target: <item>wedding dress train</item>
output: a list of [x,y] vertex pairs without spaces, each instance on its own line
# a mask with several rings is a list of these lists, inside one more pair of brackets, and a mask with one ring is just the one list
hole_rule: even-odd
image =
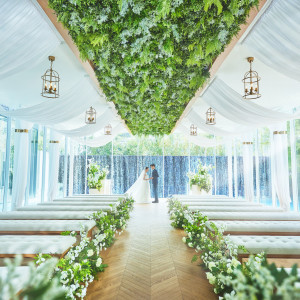
[[132,196],[136,203],[151,203],[150,189],[149,178],[148,174],[147,174],[144,169],[143,171],[137,180],[129,189],[125,194]]

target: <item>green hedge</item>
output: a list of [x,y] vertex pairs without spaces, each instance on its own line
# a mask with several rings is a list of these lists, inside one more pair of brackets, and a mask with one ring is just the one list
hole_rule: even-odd
[[68,30],[73,40],[79,49],[82,59],[92,61],[95,66],[97,78],[108,100],[114,102],[120,115],[125,121],[133,134],[169,134],[185,108],[187,104],[209,76],[209,68],[218,55],[223,51],[225,47],[238,32],[241,24],[245,22],[251,8],[258,4],[259,0],[151,0],[147,1],[141,0],[49,0],[49,6],[56,11],[59,20]]

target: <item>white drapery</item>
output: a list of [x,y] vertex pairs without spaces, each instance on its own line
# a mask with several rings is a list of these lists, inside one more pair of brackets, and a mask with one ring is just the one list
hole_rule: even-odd
[[29,123],[21,120],[16,120],[16,126],[14,138],[14,157],[13,180],[12,203],[12,209],[14,209],[23,206],[25,201],[25,194],[27,185],[28,165],[29,136],[29,131],[33,125]]
[[86,145],[90,147],[100,147],[110,142],[119,134],[123,132],[125,132],[125,130],[122,124],[118,124],[118,125],[112,127],[112,135],[104,135],[104,132],[99,135],[76,138],[77,137],[72,137],[73,140],[78,143]]
[[49,167],[48,188],[48,201],[53,201],[57,195],[58,189],[58,183],[59,161],[59,146],[60,138],[58,134],[54,131],[52,130],[50,131],[49,150]]
[[53,31],[43,18],[40,13],[30,0],[20,0],[0,0],[0,18],[1,22],[0,31],[0,79],[1,79],[33,67],[37,65],[47,57],[61,42]]
[[254,192],[253,171],[253,143],[251,138],[247,138],[249,139],[244,139],[243,146],[243,161],[244,181],[244,190],[245,200],[253,202],[254,200]]
[[202,96],[201,98],[219,114],[228,119],[234,122],[251,128],[249,130],[265,126],[267,126],[285,121],[300,117],[300,113],[290,114],[280,112],[269,109],[250,101],[245,101],[240,94],[235,91],[219,78],[215,78]]
[[275,70],[299,81],[300,81],[300,28],[300,0],[274,0],[243,42],[243,44],[247,46],[259,60]]
[[280,206],[285,210],[290,210],[290,202],[291,202],[289,186],[289,176],[288,155],[288,151],[287,128],[285,123],[271,128],[273,131],[273,145],[271,154],[272,166],[273,166],[272,171],[272,179],[276,194],[279,200]]
[[[191,142],[198,146],[207,148],[211,147],[215,147],[215,146],[224,144],[225,143],[229,141],[227,139],[227,141],[223,139],[219,140],[212,138],[211,139],[204,136],[199,133],[198,134],[197,136],[189,136],[190,142]],[[180,124],[176,129],[177,131],[186,135],[190,135],[190,128],[189,128],[182,124]]]
[[[77,116],[81,115],[83,113],[92,105],[97,109],[98,115],[98,119],[106,107],[104,101],[95,89],[91,87],[89,80],[90,79],[84,78],[79,82],[78,82],[71,88],[61,95],[61,97],[56,99],[49,99],[39,104],[30,107],[9,111],[6,110],[0,107],[0,114],[5,116],[17,118],[46,126],[60,128],[59,123],[62,123],[72,119]],[[84,115],[82,121],[84,123]]]
[[216,125],[207,125],[204,120],[197,112],[192,109],[189,113],[188,112],[187,118],[191,123],[192,124],[196,125],[200,130],[217,136],[227,136],[225,137],[231,136],[235,136],[239,135],[247,130],[249,131],[251,129],[247,128],[241,128],[240,126],[233,131],[226,131],[220,128]]

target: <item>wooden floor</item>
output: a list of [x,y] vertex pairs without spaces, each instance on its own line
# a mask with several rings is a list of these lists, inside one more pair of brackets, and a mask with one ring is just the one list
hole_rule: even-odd
[[196,251],[187,247],[182,241],[183,231],[172,229],[167,212],[166,202],[162,199],[160,204],[142,204],[136,205],[127,229],[117,240],[113,246],[103,254],[104,260],[109,266],[104,273],[101,273],[98,281],[95,281],[89,286],[86,299],[90,300],[105,299],[166,299],[170,300],[181,299],[196,299],[211,300],[219,298],[213,292],[212,286],[208,282],[204,272],[200,266],[195,263],[191,264],[191,260]]

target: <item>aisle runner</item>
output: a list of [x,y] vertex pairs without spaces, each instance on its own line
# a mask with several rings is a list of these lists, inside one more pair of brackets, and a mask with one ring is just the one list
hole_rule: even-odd
[[166,202],[147,205],[140,204],[136,205],[126,231],[120,237],[107,253],[103,254],[105,263],[109,265],[105,272],[101,274],[99,281],[93,282],[88,289],[87,300],[108,299],[199,299],[212,300],[217,298],[213,291],[212,287],[207,280],[204,272],[196,263],[192,264],[191,260],[195,252],[182,243],[183,231],[175,230],[169,225],[170,221],[167,212]]

